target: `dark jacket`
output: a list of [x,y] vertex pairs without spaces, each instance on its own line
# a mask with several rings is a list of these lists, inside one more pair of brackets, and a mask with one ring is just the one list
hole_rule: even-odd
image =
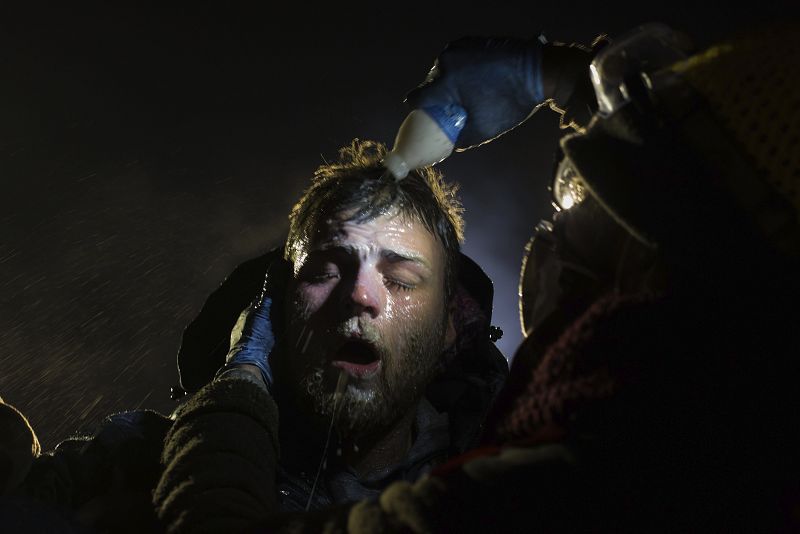
[[[234,323],[262,286],[265,274],[269,268],[271,277],[283,275],[275,263],[285,262],[279,249],[239,266],[209,298],[199,316],[186,329],[178,359],[182,388],[195,394],[178,410],[175,423],[166,438],[162,460],[166,469],[154,496],[158,512],[165,523],[178,531],[194,529],[197,524],[220,520],[230,528],[241,527],[276,510],[294,511],[306,508],[317,509],[331,505],[377,497],[383,489],[396,480],[414,481],[437,465],[475,445],[481,433],[484,416],[508,374],[506,361],[493,344],[490,327],[492,286],[485,274],[467,256],[462,256],[459,275],[456,348],[444,372],[431,385],[416,414],[416,439],[404,461],[360,479],[332,454],[309,503],[320,455],[318,446],[307,447],[298,433],[278,432],[279,408],[260,385],[241,376],[211,380],[225,360]],[[273,324],[281,324],[274,311],[282,307],[273,304]],[[238,476],[230,473],[233,468],[240,470]],[[265,461],[271,456],[280,461]],[[237,401],[231,401],[234,390]]]
[[57,532],[61,533],[108,532],[142,533],[160,530],[151,502],[151,492],[161,473],[160,461],[163,439],[173,421],[154,411],[137,411],[109,415],[92,434],[75,436],[63,441],[52,451],[35,458],[23,483],[4,499],[0,496],[0,531],[11,533]]

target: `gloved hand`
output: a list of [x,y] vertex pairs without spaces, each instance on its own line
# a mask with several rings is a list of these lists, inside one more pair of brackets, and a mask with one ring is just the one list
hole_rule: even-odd
[[226,363],[221,371],[246,365],[253,365],[259,370],[267,390],[271,391],[273,380],[272,370],[269,361],[269,356],[275,344],[275,339],[270,318],[272,299],[269,295],[268,285],[269,275],[268,274],[261,292],[248,309],[243,312],[236,329],[241,325],[241,329],[239,337],[232,345],[226,358]]
[[437,60],[423,83],[407,95],[406,103],[415,109],[423,109],[441,124],[443,117],[456,116],[465,109],[467,116],[466,122],[455,143],[457,149],[465,149],[486,142],[522,123],[545,98],[541,74],[541,42],[535,39],[531,40],[477,37],[466,37],[448,44]]
[[466,37],[448,44],[423,83],[407,95],[406,103],[414,109],[424,109],[445,129],[466,113],[466,121],[455,143],[457,149],[464,150],[487,142],[521,124],[544,102],[562,115],[561,126],[579,129],[587,124],[597,105],[589,76],[589,65],[595,52],[607,42],[606,36],[599,36],[590,47],[575,44],[547,43],[544,38],[527,40],[504,38]]
[[611,42],[605,34],[600,34],[589,47],[579,44],[554,42],[544,45],[542,55],[542,76],[544,91],[549,107],[561,115],[560,124],[561,129],[572,128],[577,131],[583,131],[597,110],[597,99],[590,76],[589,65],[598,51]]

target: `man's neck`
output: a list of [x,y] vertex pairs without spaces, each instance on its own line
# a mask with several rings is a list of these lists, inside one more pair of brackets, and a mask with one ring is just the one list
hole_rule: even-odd
[[397,422],[385,431],[374,436],[357,438],[344,438],[341,443],[342,456],[343,462],[355,472],[359,478],[364,478],[377,471],[401,462],[406,456],[413,445],[416,415],[419,403],[415,403]]
[[[361,478],[367,477],[371,473],[396,464],[404,459],[413,444],[416,418],[419,407],[419,401],[412,404],[405,414],[383,431],[366,436],[346,437],[338,440],[334,434],[327,456],[330,464],[337,454],[337,449],[341,449],[341,462],[349,467]],[[324,429],[330,421],[322,419],[319,425],[280,425],[282,449],[287,451],[286,459],[292,458],[291,463],[306,461],[311,453],[319,448],[318,452],[325,453],[322,449],[326,440]],[[301,420],[308,415],[300,410],[290,397],[279,396],[278,403],[282,421]],[[315,444],[310,447],[298,446],[299,443]]]

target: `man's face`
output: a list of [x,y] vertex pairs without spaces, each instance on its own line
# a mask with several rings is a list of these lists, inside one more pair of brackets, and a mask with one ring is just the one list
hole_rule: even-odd
[[359,224],[338,218],[324,223],[314,239],[298,257],[287,301],[288,368],[297,399],[303,408],[319,415],[330,416],[333,406],[333,394],[340,372],[348,373],[348,385],[343,396],[339,427],[352,434],[364,434],[389,426],[418,400],[437,369],[444,342],[447,319],[444,295],[445,260],[443,247],[420,221],[393,213]]

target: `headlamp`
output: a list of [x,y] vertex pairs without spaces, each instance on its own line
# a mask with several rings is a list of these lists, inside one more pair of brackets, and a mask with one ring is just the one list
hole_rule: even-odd
[[553,202],[557,210],[566,210],[582,202],[586,195],[586,189],[583,180],[568,158],[562,158],[558,165],[552,188]]

